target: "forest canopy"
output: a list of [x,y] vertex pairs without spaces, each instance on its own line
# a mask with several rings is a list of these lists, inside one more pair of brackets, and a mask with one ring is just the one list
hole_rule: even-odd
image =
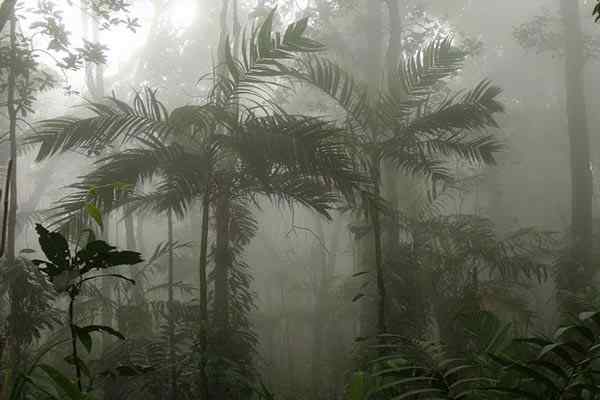
[[407,400],[600,399],[598,352],[600,348],[599,201],[597,134],[599,89],[592,73],[600,58],[600,4],[582,0],[479,2],[457,0],[0,0],[0,317],[0,400]]

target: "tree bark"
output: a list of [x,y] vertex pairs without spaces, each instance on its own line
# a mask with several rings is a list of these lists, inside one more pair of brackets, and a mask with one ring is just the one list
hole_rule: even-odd
[[230,265],[229,230],[230,222],[229,197],[229,193],[221,193],[217,199],[215,216],[216,220],[216,239],[215,262],[214,280],[215,288],[214,311],[214,323],[219,341],[223,346],[223,350],[228,340],[229,332],[229,285],[228,281]]
[[[131,275],[135,282],[135,284],[132,288],[133,293],[134,305],[141,308],[145,303],[144,286],[142,279],[138,279],[139,269],[136,265],[130,267]],[[127,249],[141,251],[138,249],[134,225],[134,217],[130,210],[126,210],[126,215],[124,219],[126,242]]]
[[7,94],[7,110],[9,118],[10,160],[12,160],[11,179],[11,185],[9,189],[9,208],[8,221],[7,240],[6,257],[9,264],[14,264],[16,256],[16,243],[17,189],[17,169],[18,165],[17,158],[17,140],[16,136],[17,124],[17,105],[16,82],[18,73],[16,70],[18,64],[16,42],[16,18],[13,14],[10,19],[10,49],[11,67],[9,71]]
[[[207,287],[208,239],[210,208],[210,182],[207,183],[203,198],[202,213],[199,270],[200,302],[200,343],[201,359],[199,383],[201,400],[209,400],[209,391],[208,380],[206,371],[208,343],[208,291]],[[210,166],[208,166],[207,171],[210,171]],[[210,181],[210,174],[208,180]]]
[[[566,108],[570,146],[571,182],[572,189],[571,196],[571,205],[572,209],[571,224],[573,264],[569,266],[569,270],[563,272],[563,285],[572,292],[578,292],[590,283],[595,273],[592,268],[592,208],[593,186],[592,174],[590,166],[590,142],[586,106],[584,79],[584,67],[585,63],[584,44],[580,18],[579,2],[572,0],[561,0],[561,11],[564,22],[565,32],[565,66]],[[566,305],[568,313],[578,311]]]
[[177,400],[177,379],[175,361],[175,327],[174,304],[174,293],[173,289],[174,281],[174,262],[173,245],[174,241],[173,236],[173,213],[170,208],[167,213],[168,235],[169,248],[168,253],[168,314],[168,329],[169,351],[169,370],[170,374],[169,378],[170,382],[170,387],[169,400]]
[[313,336],[312,361],[311,372],[312,388],[315,398],[322,394],[324,378],[322,368],[323,364],[324,340],[325,325],[327,320],[326,308],[329,278],[328,280],[327,249],[323,248],[326,240],[322,221],[320,215],[315,215],[315,233],[319,242],[316,249],[317,257],[312,260],[318,269],[318,275],[314,308],[313,323]]
[[[377,291],[376,302],[376,334],[379,335],[386,333],[386,299],[384,275],[382,239],[382,232],[379,209],[372,203],[367,205],[369,213],[372,230],[372,240]],[[371,101],[377,98],[380,88],[380,79],[383,71],[382,64],[383,54],[381,42],[382,34],[381,28],[383,19],[381,3],[369,1],[368,10],[368,19],[369,28],[367,31],[367,38],[369,45],[369,55],[368,74],[371,78],[369,81],[369,89]],[[375,194],[379,197],[381,189],[381,170],[380,161],[377,156],[372,156],[371,161],[371,174],[375,187]],[[381,132],[371,131],[373,141],[376,142]]]
[[[9,170],[11,183],[5,196],[9,197],[9,202],[7,223],[6,260],[5,268],[14,268],[16,260],[16,248],[15,244],[16,232],[17,192],[17,140],[16,136],[17,124],[17,109],[16,86],[18,73],[16,69],[18,64],[17,53],[16,26],[17,22],[13,6],[8,17],[9,22],[10,58],[10,65],[7,89],[7,109],[9,120],[10,159],[13,166]],[[12,317],[7,324],[7,343],[9,362],[3,383],[2,398],[8,400],[12,386],[12,380],[16,377],[20,361],[20,344],[15,325],[17,318],[14,317],[20,313],[20,300],[13,287],[19,282],[12,282],[9,286],[9,313]]]

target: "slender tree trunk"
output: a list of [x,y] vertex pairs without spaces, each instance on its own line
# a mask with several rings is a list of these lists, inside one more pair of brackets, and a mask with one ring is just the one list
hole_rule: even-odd
[[177,379],[175,361],[175,329],[174,306],[174,292],[173,288],[174,282],[174,262],[173,245],[174,241],[173,236],[173,213],[170,208],[167,215],[169,251],[168,252],[168,305],[169,313],[168,328],[169,350],[170,389],[169,398],[172,400],[177,400]]
[[216,204],[216,212],[215,216],[217,229],[216,234],[215,267],[214,275],[215,291],[214,318],[214,324],[220,342],[224,345],[228,342],[229,330],[229,271],[231,258],[229,244],[229,236],[230,216],[229,193],[221,193],[217,199]]
[[315,215],[315,233],[322,244],[317,244],[316,253],[317,257],[313,261],[318,269],[318,273],[313,320],[313,348],[311,373],[312,387],[315,398],[322,394],[323,384],[324,380],[323,373],[324,330],[326,322],[326,307],[329,278],[328,280],[327,250],[323,247],[326,239],[321,218],[319,215]]
[[[573,253],[575,265],[570,265],[569,270],[563,272],[563,288],[577,293],[588,285],[595,274],[592,263],[592,212],[593,184],[590,163],[590,142],[585,97],[584,74],[585,59],[584,50],[584,42],[580,18],[579,2],[575,0],[561,0],[561,11],[564,22],[566,42],[565,59],[566,107],[570,145],[572,198],[572,210],[571,229],[573,244]],[[577,310],[565,303],[568,314]]]
[[201,230],[199,270],[200,302],[200,347],[201,355],[199,383],[201,400],[209,400],[209,385],[206,368],[208,353],[208,299],[207,276],[208,252],[208,237],[210,209],[210,163],[209,161],[207,166],[208,176],[205,192],[203,196]]
[[143,215],[139,215],[137,219],[137,223],[135,235],[136,247],[135,249],[141,253],[144,254],[146,249],[145,247],[144,236],[144,217]]
[[[371,338],[379,333],[378,306],[382,297],[376,286],[380,269],[376,259],[378,253],[381,257],[381,248],[378,244],[381,240],[381,232],[379,228],[375,228],[379,220],[379,214],[373,215],[372,204],[363,204],[364,212],[370,216],[365,220],[359,215],[354,223],[357,230],[353,232],[355,252],[357,258],[355,267],[358,272],[368,271],[369,275],[365,275],[365,279],[376,280],[373,284],[367,286],[365,281],[361,290],[366,296],[360,300],[359,335],[362,338]],[[367,51],[363,74],[368,85],[368,93],[371,99],[376,98],[381,81],[383,55],[382,46],[382,1],[367,1],[366,41],[369,45]],[[370,169],[369,174],[379,182],[379,162],[373,157],[371,161]],[[370,140],[375,141],[379,133],[370,131]],[[362,232],[368,225],[369,233]],[[366,353],[367,347],[363,347]]]
[[[382,64],[382,48],[381,43],[382,33],[381,29],[382,23],[382,8],[380,2],[370,2],[368,7],[369,27],[367,31],[367,39],[370,44],[368,57],[369,61],[368,69],[368,73],[371,78],[369,81],[369,90],[372,101],[377,98],[377,94],[380,89],[380,79],[383,71]],[[377,294],[376,307],[377,312],[376,333],[379,335],[386,333],[386,318],[385,313],[386,299],[384,277],[382,238],[382,232],[379,209],[372,203],[368,205],[370,218],[373,234],[372,234],[374,257],[374,266],[376,277]],[[379,196],[381,189],[381,169],[379,157],[373,156],[371,159],[371,174],[375,187],[375,194]],[[375,142],[379,139],[380,132],[373,131],[372,138]]]
[[294,353],[292,345],[291,320],[290,313],[287,306],[285,290],[286,288],[284,277],[280,281],[280,295],[281,313],[280,311],[283,334],[282,343],[285,350],[282,356],[281,365],[286,365],[287,374],[289,387],[291,388],[295,387],[295,368],[293,355]]
[[12,15],[9,26],[10,32],[10,58],[11,66],[9,71],[7,93],[7,110],[9,117],[10,158],[12,161],[10,193],[9,194],[10,198],[8,219],[7,242],[6,255],[7,261],[10,265],[14,264],[16,256],[16,233],[17,199],[17,169],[18,165],[17,158],[17,140],[16,136],[17,130],[17,106],[16,81],[18,73],[16,69],[18,64],[17,53],[16,30],[16,17]]
[[[334,332],[330,332],[332,322],[330,309],[331,305],[331,295],[337,249],[339,244],[339,237],[342,225],[342,217],[338,216],[334,225],[329,248],[325,250],[320,244],[317,249],[318,257],[317,264],[320,269],[318,283],[313,322],[313,331],[312,378],[312,385],[316,396],[324,397],[325,384],[329,387],[335,384],[326,374],[323,367],[326,365],[333,348],[336,348],[335,343],[329,343],[329,338],[333,337]],[[315,234],[319,237],[321,242],[325,243],[326,237],[321,216],[315,214]]]
[[[103,297],[104,303],[102,306],[101,317],[101,323],[105,326],[112,326],[114,317],[112,304],[113,282],[111,278],[105,277],[107,278],[101,278],[101,292]],[[103,231],[101,232],[101,236],[106,242],[110,243],[110,229],[111,225],[110,214],[104,218],[103,225]],[[112,335],[102,335],[101,340],[103,353],[107,351],[110,346],[113,342]]]
[[[126,210],[126,215],[124,219],[126,242],[127,249],[139,251],[137,244],[136,235],[134,224],[134,217],[130,210]],[[130,267],[131,274],[132,278],[136,281],[134,286],[132,287],[134,303],[135,307],[141,307],[145,304],[144,287],[144,282],[138,278],[139,268],[135,265]]]
[[[399,97],[404,98],[406,94],[401,89],[402,86],[397,84],[398,74],[398,69],[402,47],[402,22],[399,7],[399,0],[385,0],[388,12],[389,26],[390,33],[386,55],[386,59],[385,74],[387,78],[387,84],[390,91]],[[398,186],[400,181],[396,167],[393,162],[388,161],[383,163],[383,191],[386,199],[389,203],[394,212],[392,216],[393,220],[384,238],[384,246],[386,250],[385,254],[393,254],[399,242],[399,221],[397,211],[399,204],[399,190]]]
[[[16,261],[16,242],[17,184],[17,140],[16,136],[17,126],[17,98],[16,87],[18,70],[16,27],[17,21],[13,7],[9,16],[10,64],[7,89],[7,109],[9,121],[10,159],[13,167],[9,170],[11,183],[5,196],[9,196],[9,203],[7,223],[7,235],[5,268],[14,268]],[[9,286],[9,303],[10,307],[9,314],[11,318],[8,322],[7,345],[9,352],[9,359],[8,368],[5,373],[5,378],[3,382],[3,399],[9,399],[12,383],[17,373],[20,362],[20,342],[18,337],[16,325],[20,311],[21,303],[19,296],[16,292],[16,286],[20,282],[11,282]]]
[[[382,339],[381,335],[387,333],[386,320],[386,299],[387,301],[384,271],[383,256],[382,237],[382,230],[379,211],[373,202],[371,205],[371,213],[373,232],[373,242],[375,257],[376,280],[378,297],[377,295],[377,332],[380,342]],[[376,184],[376,194],[379,195],[379,184]]]

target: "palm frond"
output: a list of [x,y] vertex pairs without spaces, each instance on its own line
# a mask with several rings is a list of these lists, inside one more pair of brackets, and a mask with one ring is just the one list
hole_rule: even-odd
[[438,89],[435,87],[442,81],[456,74],[463,66],[466,57],[465,53],[461,51],[453,45],[453,36],[443,38],[435,39],[411,56],[406,58],[397,72],[399,81],[403,86],[403,93],[414,100],[425,100]]
[[347,150],[344,131],[321,119],[287,114],[279,114],[249,119],[242,124],[239,129],[226,136],[219,136],[217,140],[225,150],[235,152],[241,163],[242,174],[252,175],[268,186],[271,179],[279,175],[304,177],[317,181],[329,191],[339,191],[351,202],[359,188],[368,185],[368,180],[357,171],[354,161]]
[[173,133],[173,127],[168,124],[168,115],[164,107],[156,97],[156,92],[150,89],[145,89],[144,94],[138,93],[134,96],[133,107],[113,97],[105,99],[105,102],[89,102],[82,107],[93,115],[89,117],[66,117],[44,120],[37,124],[33,133],[24,139],[24,144],[28,146],[39,145],[36,161],[41,161],[59,153],[70,151],[80,151],[90,155],[98,155],[115,143],[123,143],[140,138],[153,141],[163,138]]
[[[189,206],[205,190],[207,177],[205,169],[198,168],[202,155],[198,153],[191,153],[178,144],[165,145],[149,143],[150,147],[130,149],[105,157],[96,162],[97,168],[84,176],[80,177],[79,181],[66,189],[74,191],[62,198],[51,212],[52,225],[66,226],[70,225],[74,228],[90,222],[85,210],[87,204],[92,204],[103,212],[108,213],[127,205],[130,211],[141,209],[151,209],[158,212],[162,212],[170,208],[174,210],[178,216],[182,216]],[[146,194],[134,192],[136,188],[146,183],[154,183],[155,187],[152,192]]]
[[283,33],[273,33],[273,25],[275,10],[272,10],[260,25],[253,29],[249,35],[244,31],[241,41],[240,55],[233,54],[231,42],[226,39],[223,51],[224,63],[227,74],[219,74],[215,88],[214,98],[219,99],[218,103],[225,106],[240,102],[241,97],[255,98],[260,102],[269,102],[269,86],[284,86],[278,78],[284,77],[288,70],[284,62],[297,58],[298,54],[316,52],[324,50],[323,45],[309,38],[305,34],[308,23],[307,18],[289,24]]
[[320,90],[332,99],[347,113],[350,125],[354,130],[364,132],[369,129],[370,113],[368,92],[365,84],[358,81],[352,74],[336,63],[328,59],[316,56],[310,56],[301,60],[301,68],[292,71],[294,77],[303,83],[307,84]]
[[[375,395],[398,399],[451,399],[456,400],[475,397],[483,387],[488,386],[492,380],[478,374],[478,365],[466,359],[451,359],[446,356],[443,349],[439,344],[424,342],[413,342],[408,346],[416,347],[417,356],[423,360],[418,364],[414,364],[405,354],[397,353],[375,360],[372,376],[377,378],[377,383],[370,393],[371,397]],[[401,349],[406,347],[406,340],[394,337],[394,335],[386,335],[387,341],[398,340],[402,343]],[[394,344],[386,346],[391,350],[395,348]]]
[[[532,357],[518,357],[510,358],[499,354],[493,355],[493,359],[502,369],[502,375],[511,375],[512,379],[508,381],[502,381],[489,390],[514,398],[543,399],[562,399],[592,397],[597,397],[600,393],[600,383],[594,367],[600,345],[598,341],[598,330],[600,318],[597,312],[580,313],[579,320],[569,325],[563,326],[556,330],[553,338],[536,337],[517,339],[515,345],[519,345],[524,349],[530,348],[535,352]],[[520,354],[527,353],[521,350]]]
[[396,128],[393,137],[381,143],[382,157],[395,160],[405,157],[407,152],[411,153],[422,154],[427,157],[450,157],[454,156],[472,163],[495,164],[495,154],[503,148],[501,142],[492,135],[481,135],[477,133],[488,128],[494,128],[498,126],[494,118],[495,114],[503,111],[503,107],[496,99],[500,92],[499,88],[491,85],[489,81],[484,80],[473,89],[462,96],[456,96],[442,103],[437,110],[417,118],[406,125]]

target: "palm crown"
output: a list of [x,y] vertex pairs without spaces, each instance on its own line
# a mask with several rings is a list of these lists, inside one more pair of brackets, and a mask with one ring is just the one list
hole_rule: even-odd
[[[75,190],[63,199],[53,215],[57,222],[63,223],[87,218],[82,206],[91,202],[107,211],[126,204],[130,210],[140,207],[160,211],[170,208],[180,215],[207,190],[214,196],[226,186],[234,198],[255,199],[255,195],[264,195],[277,201],[296,202],[312,208],[325,216],[341,195],[350,200],[358,189],[367,185],[367,179],[359,173],[346,146],[345,131],[323,119],[287,113],[269,100],[270,89],[281,81],[288,70],[284,63],[298,54],[319,51],[323,47],[302,35],[307,25],[305,20],[290,24],[282,35],[272,33],[272,13],[248,38],[244,37],[239,60],[231,54],[229,42],[225,47],[224,65],[216,67],[213,88],[205,104],[181,106],[170,112],[158,99],[155,91],[149,89],[135,95],[132,106],[113,97],[101,103],[89,103],[85,106],[93,115],[83,118],[62,118],[43,121],[27,142],[40,145],[37,155],[38,162],[60,152],[76,150],[95,155],[102,154],[114,144],[120,143],[125,149],[104,156],[96,161],[96,168],[70,187]],[[144,193],[133,191],[148,182],[152,182],[152,189]]]

